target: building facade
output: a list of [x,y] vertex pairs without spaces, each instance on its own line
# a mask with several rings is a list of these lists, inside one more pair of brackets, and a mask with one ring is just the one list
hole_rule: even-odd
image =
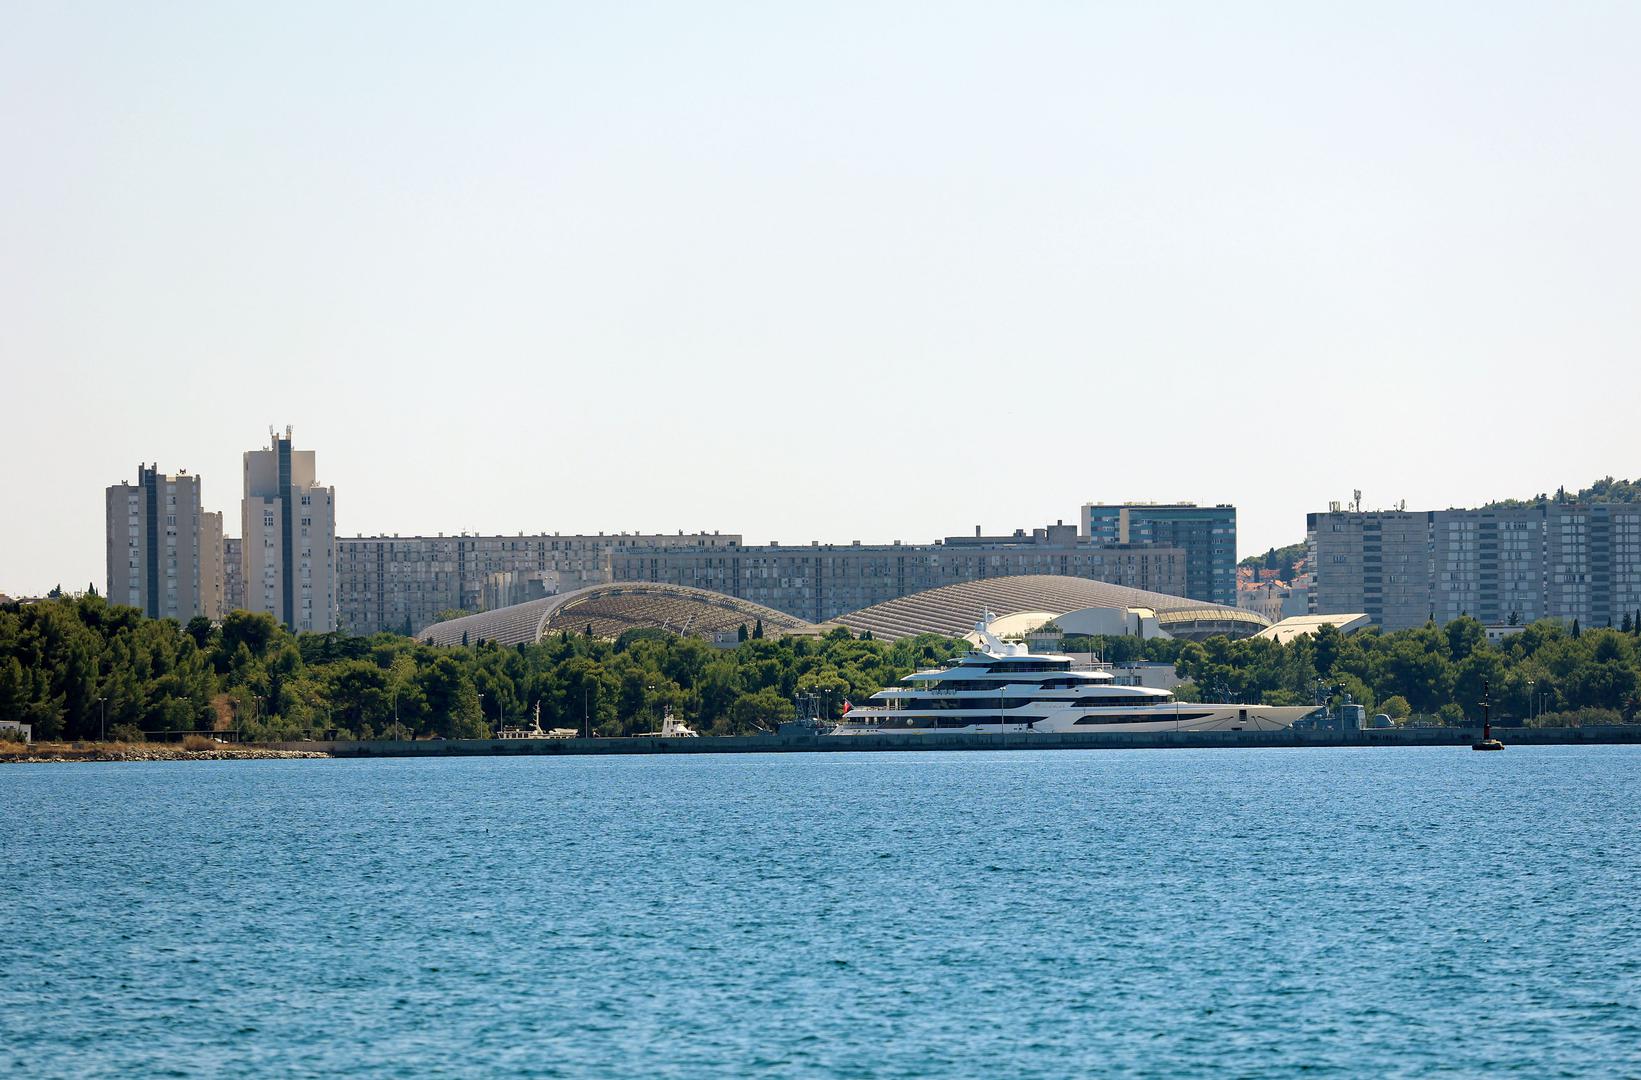
[[1546,616],[1591,626],[1621,625],[1623,615],[1641,609],[1641,506],[1630,504],[1542,504],[1515,507],[1418,512],[1330,513],[1310,515],[1307,522],[1313,572],[1312,610],[1319,614],[1363,611],[1386,630],[1417,626],[1431,618],[1443,623],[1467,614],[1491,625],[1520,625]]
[[271,613],[293,631],[329,632],[337,629],[337,609],[334,489],[317,484],[315,452],[295,450],[289,427],[283,437],[272,433],[270,448],[244,453],[244,497],[242,503],[242,577],[246,610]]
[[245,609],[246,601],[244,584],[243,539],[234,537],[224,537],[222,561],[223,567],[223,615],[233,611]]
[[1390,511],[1386,512],[1332,512],[1310,516],[1306,521],[1313,581],[1309,603],[1312,614],[1366,613],[1379,626],[1392,629],[1423,624],[1431,613],[1430,516],[1423,512]]
[[1097,544],[1078,536],[1076,526],[1060,525],[1000,536],[951,537],[931,544],[843,545],[813,543],[803,546],[729,544],[715,548],[628,549],[612,553],[612,580],[661,582],[702,588],[748,600],[815,623],[927,589],[988,578],[1033,574],[1066,575],[1184,596],[1186,557],[1180,548]]
[[1229,606],[1237,605],[1236,566],[1236,507],[1229,505],[1201,506],[1181,502],[1177,504],[1086,504],[1082,507],[1080,528],[1082,536],[1096,544],[1150,546],[1182,549],[1185,553],[1186,578],[1181,595]]
[[213,620],[220,620],[226,611],[225,541],[223,529],[223,514],[219,511],[200,513],[200,547],[202,602],[201,614]]
[[110,602],[136,607],[152,618],[172,618],[184,622],[196,616],[221,617],[221,516],[202,512],[200,477],[181,472],[175,475],[159,474],[156,466],[140,466],[136,484],[121,483],[105,489],[107,596]]
[[341,627],[354,635],[386,631],[409,634],[433,622],[440,613],[453,610],[476,612],[611,581],[613,556],[626,549],[669,550],[676,548],[710,551],[740,543],[741,536],[732,534],[657,534],[389,536],[345,538],[337,542],[338,592]]

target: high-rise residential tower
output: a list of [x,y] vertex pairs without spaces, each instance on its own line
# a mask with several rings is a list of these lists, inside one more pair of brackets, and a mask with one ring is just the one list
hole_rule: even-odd
[[314,451],[295,451],[290,427],[282,437],[270,430],[270,448],[244,453],[244,489],[241,551],[245,609],[270,613],[294,631],[330,632],[337,627],[336,559],[334,489],[317,485]]
[[217,619],[221,613],[221,516],[201,512],[201,478],[182,471],[175,475],[159,474],[156,465],[140,466],[136,485],[122,483],[105,489],[108,601],[137,607],[150,617],[184,621],[199,615]]
[[1588,626],[1621,625],[1624,616],[1641,609],[1641,506],[1630,504],[1543,503],[1434,511],[1344,511],[1310,514],[1307,521],[1314,576],[1312,603],[1315,613],[1364,612],[1388,631],[1417,626],[1430,619],[1443,623],[1467,614],[1490,624],[1524,624],[1547,616]]
[[1185,596],[1231,606],[1236,606],[1236,508],[1230,505],[1200,506],[1190,503],[1168,504],[1085,504],[1082,508],[1081,534],[1096,543],[1182,548],[1185,553]]

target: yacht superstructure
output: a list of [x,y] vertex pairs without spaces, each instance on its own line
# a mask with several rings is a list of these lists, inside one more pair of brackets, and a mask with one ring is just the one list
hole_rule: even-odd
[[829,735],[888,733],[1135,732],[1238,730],[1255,731],[1285,729],[1315,708],[1232,704],[1179,703],[1167,690],[1115,684],[1111,673],[1097,669],[1074,669],[1071,656],[1030,653],[1025,645],[1000,639],[990,628],[996,617],[987,611],[974,627],[981,646],[945,667],[917,672],[873,695],[868,704],[850,708]]

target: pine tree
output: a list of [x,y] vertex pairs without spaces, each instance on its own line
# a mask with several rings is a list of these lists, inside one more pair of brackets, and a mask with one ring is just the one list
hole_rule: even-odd
[[1631,614],[1627,612],[1623,616],[1620,627],[1621,632],[1627,634],[1632,633],[1633,627]]
[[1571,631],[1571,637],[1574,639],[1578,639],[1581,634],[1580,621],[1575,617],[1572,624]]
[[748,626],[743,622],[739,627],[737,633],[737,638],[739,642],[744,642],[748,640],[749,635]]
[[755,621],[755,625],[751,635],[753,639],[762,639],[764,636],[764,631],[760,617]]

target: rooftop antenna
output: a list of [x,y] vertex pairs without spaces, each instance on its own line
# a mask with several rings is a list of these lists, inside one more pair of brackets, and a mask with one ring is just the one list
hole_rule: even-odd
[[1361,509],[1362,491],[1359,489],[1353,489],[1353,499],[1351,508],[1353,513],[1360,513]]

